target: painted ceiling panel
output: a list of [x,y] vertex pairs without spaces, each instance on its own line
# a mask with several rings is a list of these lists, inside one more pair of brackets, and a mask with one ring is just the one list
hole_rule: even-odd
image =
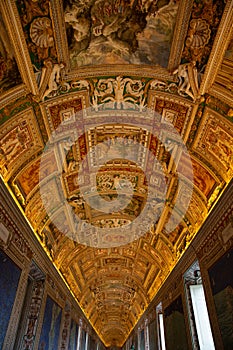
[[63,1],[64,15],[71,67],[87,65],[106,64],[159,64],[165,67],[167,66],[169,57],[179,3],[179,1],[118,1],[109,1],[97,0],[99,1],[71,2]]
[[[106,346],[122,345],[198,231],[233,175],[232,80],[232,38],[233,6],[231,1],[209,0],[203,2],[180,0],[133,1],[115,0],[104,1],[60,0],[44,1],[24,0],[0,2],[0,25],[7,29],[0,32],[0,169],[2,177],[33,228],[35,235],[57,269],[61,272],[76,300]],[[13,64],[18,67],[13,81],[11,72]],[[13,17],[13,22],[9,22],[9,14]]]

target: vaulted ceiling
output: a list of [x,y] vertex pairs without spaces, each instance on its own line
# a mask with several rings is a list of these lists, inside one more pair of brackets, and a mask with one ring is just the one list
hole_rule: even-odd
[[220,0],[157,0],[153,1],[133,0],[41,0],[7,0],[0,3],[0,94],[0,168],[2,177],[30,223],[39,241],[56,267],[62,274],[78,303],[106,345],[122,345],[132,329],[196,234],[232,177],[233,127],[232,71],[233,63],[233,2]]

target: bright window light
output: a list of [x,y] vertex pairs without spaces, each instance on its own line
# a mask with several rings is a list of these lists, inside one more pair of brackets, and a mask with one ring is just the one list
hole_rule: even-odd
[[165,343],[164,327],[163,314],[161,313],[158,314],[159,319],[159,323],[160,335],[161,346],[161,350],[166,350]]
[[190,290],[195,320],[198,337],[199,342],[200,350],[214,350],[215,348],[210,325],[208,313],[203,287],[200,283],[199,285],[190,285]]

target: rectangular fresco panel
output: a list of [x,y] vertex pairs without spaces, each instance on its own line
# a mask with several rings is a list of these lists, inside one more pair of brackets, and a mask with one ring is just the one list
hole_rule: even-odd
[[85,330],[82,330],[80,340],[80,350],[85,350],[86,346],[86,334]]
[[137,348],[138,350],[138,335],[136,332],[133,337],[132,345],[133,344],[136,350]]
[[7,329],[12,310],[15,299],[16,294],[21,273],[20,268],[14,264],[8,256],[0,250],[0,272],[1,270],[0,277],[0,349],[2,349],[3,344]]
[[180,295],[179,297],[172,302],[164,311],[165,321],[165,330],[166,350],[187,350],[188,348],[187,337],[186,333],[184,317],[182,299]]
[[171,1],[167,0],[155,1],[142,1],[108,0],[80,1],[78,6],[75,0],[63,0],[64,15],[70,59],[72,68],[83,66],[101,64],[143,64],[154,65],[158,64],[164,67],[167,67],[177,14],[179,1]]
[[209,269],[209,276],[213,295],[217,314],[218,320],[219,325],[225,350],[231,350],[233,343],[233,312],[232,314],[233,306],[233,275],[232,271],[233,261],[233,250],[228,252]]
[[23,82],[22,81],[14,56],[14,51],[12,46],[2,17],[0,12],[0,93],[1,93]]
[[145,339],[144,328],[140,333],[140,350],[145,350]]
[[40,337],[39,346],[39,350],[54,350],[58,349],[58,343],[59,339],[60,327],[62,313],[62,309],[58,306],[56,302],[54,301],[48,296],[46,302],[42,329]]
[[70,334],[69,345],[68,350],[77,350],[77,346],[78,334],[79,327],[78,326],[74,320],[72,320],[71,323]]
[[156,320],[152,321],[149,325],[149,348],[154,350],[158,350],[158,342],[157,327]]
[[88,346],[88,350],[95,350],[96,348],[95,340],[93,339],[94,338],[90,336],[89,339]]

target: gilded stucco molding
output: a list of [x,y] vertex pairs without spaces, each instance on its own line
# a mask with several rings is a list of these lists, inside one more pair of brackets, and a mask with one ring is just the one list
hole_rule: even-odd
[[16,264],[22,268],[26,261],[30,262],[32,255],[32,251],[26,239],[22,235],[19,229],[12,219],[8,210],[7,205],[2,201],[0,208],[1,208],[0,218],[1,226],[1,232],[3,229],[3,235],[1,234],[1,244],[2,248],[8,252],[8,254],[13,260]]
[[233,18],[233,1],[227,1],[223,14],[215,39],[211,52],[202,80],[199,92],[201,96],[210,91],[209,90],[213,84],[219,69],[230,40],[232,35],[233,27],[232,28]]
[[188,0],[184,1],[181,1],[179,5],[178,12],[175,29],[174,30],[174,34],[170,53],[168,67],[168,71],[172,72],[175,68],[179,66],[181,59],[182,54],[182,50],[184,46],[184,43],[188,28],[190,18],[190,14],[192,9],[193,3],[194,0]]
[[[228,183],[232,177],[233,172],[232,163],[230,159],[230,155],[232,131],[231,122],[222,116],[222,115],[206,106],[200,123],[198,127],[197,133],[194,141],[192,146],[192,150],[198,154],[208,163],[214,168],[217,174],[218,174]],[[205,147],[201,146],[205,144]]]
[[231,107],[233,108],[233,96],[232,91],[229,91],[225,89],[221,86],[220,86],[216,83],[215,82],[209,90],[210,95],[211,95],[219,99],[227,104]]
[[54,31],[55,41],[57,50],[58,58],[58,62],[66,62],[68,63],[66,67],[67,71],[70,71],[70,66],[68,49],[64,19],[63,5],[63,1],[61,0],[52,0],[50,5],[51,7],[51,15]]
[[[158,79],[137,77],[136,74],[128,76],[124,74],[115,76],[106,76],[101,78],[92,76],[84,79],[74,79],[71,81],[64,77],[64,63],[54,64],[49,60],[43,70],[40,87],[40,96],[38,100],[47,101],[49,99],[53,99],[60,95],[63,96],[73,93],[75,89],[78,93],[86,90],[89,95],[89,103],[96,111],[101,108],[100,104],[108,100],[116,102],[118,110],[120,105],[126,102],[134,103],[134,107],[142,111],[147,105],[150,106],[151,102],[149,97],[150,91],[167,94],[172,99],[182,98],[185,105],[189,102],[201,103],[202,99],[198,93],[197,71],[195,65],[191,63],[180,64],[177,69],[173,73],[174,82],[170,80],[163,80],[157,76]],[[104,84],[109,87],[106,93],[103,89]],[[112,92],[108,91],[112,83]],[[135,89],[137,83],[139,88]],[[130,90],[129,88],[130,83],[132,85]]]
[[71,102],[75,99],[81,99],[82,107],[82,109],[85,109],[89,107],[89,103],[88,92],[84,90],[80,91],[76,91],[68,94],[60,95],[56,97],[46,100],[42,103],[40,105],[41,110],[46,127],[47,132],[49,136],[50,136],[55,129],[50,111],[50,108],[54,106],[58,106],[58,108],[60,104],[60,111],[64,110],[63,109],[63,103]]
[[0,105],[0,109],[4,108],[5,107],[18,99],[26,95],[27,93],[27,91],[26,86],[21,84],[21,85],[14,87],[16,88],[11,88],[11,89],[1,94]]
[[[195,250],[198,254],[199,259],[202,260],[203,258],[206,259],[206,253],[210,254],[210,250],[214,247],[223,251],[223,245],[222,240],[220,235],[219,237],[219,231],[223,230],[226,219],[228,216],[228,223],[232,214],[232,210],[233,206],[232,201],[233,179],[231,181],[220,198],[216,204],[212,209],[206,221],[203,225],[199,233],[195,238],[191,244]],[[230,238],[229,247],[232,243],[232,238]],[[202,239],[198,239],[199,236]]]
[[153,88],[149,90],[148,103],[148,108],[153,108],[155,104],[157,98],[161,98],[175,103],[180,104],[186,107],[190,108],[190,113],[192,108],[194,104],[193,101],[181,96],[165,92],[154,90]]
[[116,76],[121,75],[121,76],[142,77],[148,77],[158,79],[165,81],[175,81],[174,76],[164,68],[159,66],[149,67],[145,65],[124,65],[124,66],[115,64],[117,65],[101,65],[100,67],[96,66],[91,68],[91,71],[89,67],[84,67],[77,71],[66,72],[65,79],[67,81],[76,80],[82,78],[88,78]]

